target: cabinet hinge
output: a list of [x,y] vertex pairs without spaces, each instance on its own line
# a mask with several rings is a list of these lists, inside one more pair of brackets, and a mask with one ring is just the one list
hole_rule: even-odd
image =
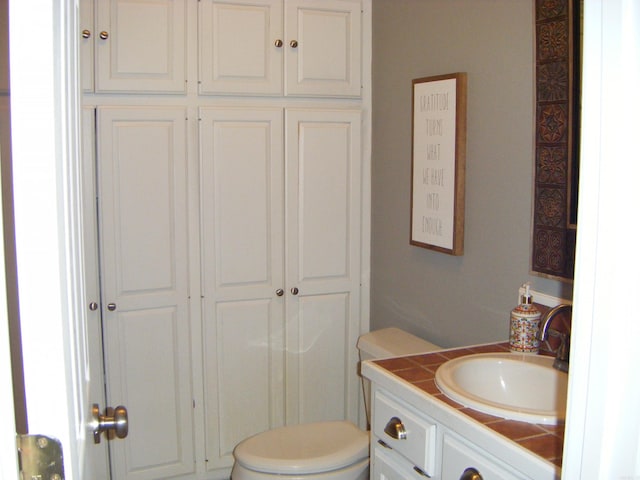
[[64,475],[62,446],[60,441],[43,435],[17,435],[19,469],[21,476],[20,478],[24,480],[64,480]]

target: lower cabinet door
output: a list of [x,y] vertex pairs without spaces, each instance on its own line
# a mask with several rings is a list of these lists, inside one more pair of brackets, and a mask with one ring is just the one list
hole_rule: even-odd
[[[443,442],[442,479],[453,480],[471,478],[480,478],[486,480],[520,480],[530,478],[521,474],[502,461],[469,445],[461,439],[445,432]],[[468,476],[464,476],[466,469],[474,469],[480,477],[473,477],[470,472]]]

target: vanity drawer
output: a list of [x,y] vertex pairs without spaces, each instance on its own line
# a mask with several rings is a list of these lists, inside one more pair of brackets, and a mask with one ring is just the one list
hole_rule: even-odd
[[374,397],[373,434],[388,446],[399,453],[429,476],[435,475],[436,425],[408,405],[393,399],[377,390]]

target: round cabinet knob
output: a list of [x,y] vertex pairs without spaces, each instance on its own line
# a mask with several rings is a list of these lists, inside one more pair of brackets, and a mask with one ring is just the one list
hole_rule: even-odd
[[297,295],[299,293],[299,289],[297,287],[293,287],[292,289],[291,287],[291,292],[293,295]]
[[97,310],[99,305],[98,304],[97,302],[90,302],[89,307],[89,308],[91,311],[95,311]]
[[460,478],[460,480],[483,480],[483,479],[482,475],[478,472],[478,470],[472,467],[468,467],[470,468],[465,469]]
[[87,29],[84,29],[82,32],[82,38],[87,39],[91,37],[91,31]]
[[275,292],[278,297],[280,297],[284,295],[284,290],[282,289],[277,289],[276,292]]
[[283,41],[280,39],[276,39],[274,43],[275,47],[280,48],[283,46]]
[[296,40],[291,40],[290,43],[290,47],[293,48],[297,48],[298,46],[298,41]]
[[107,305],[107,309],[110,311],[115,311],[116,309],[116,304],[114,303],[110,303]]
[[99,35],[101,39],[105,40],[108,39],[109,35],[108,32],[104,31],[101,31]]

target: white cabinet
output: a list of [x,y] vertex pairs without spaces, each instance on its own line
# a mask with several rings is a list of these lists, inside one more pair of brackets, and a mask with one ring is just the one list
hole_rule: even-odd
[[360,112],[351,110],[203,107],[200,111],[200,140],[202,184],[205,389],[207,412],[207,468],[230,466],[232,448],[245,437],[279,425],[312,421],[346,419],[357,421],[358,389],[356,344],[360,321],[361,164]]
[[360,0],[201,0],[199,5],[200,39],[199,91],[203,94],[269,95],[359,97],[361,90],[362,9]]
[[185,109],[181,107],[99,107],[97,114],[97,171],[99,198],[99,218],[104,356],[107,381],[107,401],[110,406],[126,405],[131,425],[127,440],[110,442],[114,478],[123,479],[161,478],[194,472],[194,434],[189,309],[187,194],[186,132]]
[[[525,480],[535,478],[527,475],[514,468],[508,463],[512,458],[501,459],[490,453],[482,446],[474,444],[455,431],[451,426],[436,419],[437,410],[420,408],[402,398],[401,390],[394,388],[392,392],[374,384],[371,446],[372,456],[372,479],[379,480],[399,479],[414,480],[427,478],[443,480],[454,480],[466,478],[482,478],[486,480]],[[463,476],[467,468],[477,472],[481,477]],[[517,450],[511,450],[510,455],[518,456]],[[460,427],[459,421],[451,424]]]
[[86,145],[95,145],[97,172],[86,180],[89,202],[99,198],[99,220],[101,269],[87,267],[101,291],[98,303],[104,343],[105,381],[109,405],[129,408],[129,437],[109,443],[112,477],[127,479],[196,478],[229,479],[234,445],[251,435],[276,426],[312,421],[346,419],[360,423],[357,335],[368,329],[369,184],[370,96],[359,93],[371,83],[362,75],[362,57],[370,57],[370,26],[362,27],[363,18],[371,19],[371,0],[80,0],[80,49],[84,108],[96,111],[96,134]]
[[185,0],[101,0],[95,1],[81,0],[80,27],[82,37],[80,41],[82,86],[85,91],[112,92],[184,93],[186,89],[187,73],[187,13],[189,2]]

